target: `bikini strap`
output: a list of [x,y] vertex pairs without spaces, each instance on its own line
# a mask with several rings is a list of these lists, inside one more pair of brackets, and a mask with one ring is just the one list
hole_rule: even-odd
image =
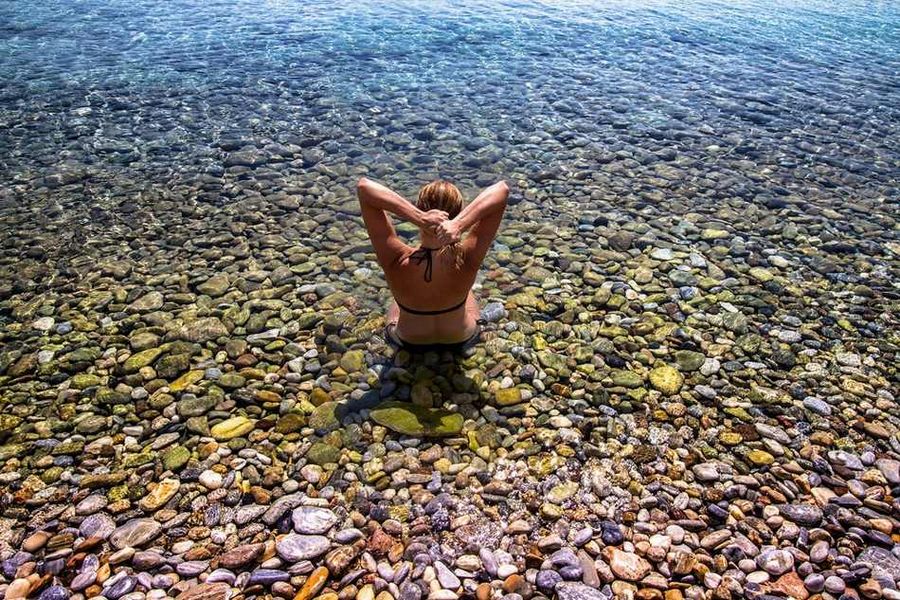
[[[410,255],[411,260],[416,261],[417,265],[426,262],[424,278],[426,282],[431,282],[433,271],[433,260],[432,251],[440,249],[422,246]],[[400,308],[412,314],[423,315],[438,315],[456,310],[465,304],[468,298],[468,294],[461,302],[447,309],[430,311],[415,310],[404,306],[397,300],[397,304]]]
[[420,264],[426,261],[426,265],[424,279],[427,282],[432,282],[433,266],[432,248],[422,246],[411,254],[410,258]]
[[398,301],[395,300],[399,308],[412,314],[423,315],[436,315],[450,312],[456,310],[464,305],[468,298],[468,296],[457,304],[447,309],[427,311],[411,309],[403,305]]

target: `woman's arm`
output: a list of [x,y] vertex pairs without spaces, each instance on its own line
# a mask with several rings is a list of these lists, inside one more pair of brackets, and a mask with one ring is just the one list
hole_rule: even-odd
[[435,228],[441,222],[447,219],[448,215],[440,211],[431,211],[423,212],[387,187],[366,178],[360,178],[357,188],[362,216],[379,263],[384,269],[393,264],[406,248],[404,244],[397,235],[388,213],[392,213],[421,227]]
[[498,231],[507,203],[509,188],[503,180],[486,189],[452,220],[444,222],[437,228],[443,243],[453,243],[459,241],[463,232],[468,231],[466,239],[461,243],[465,262],[472,268],[479,268]]
[[453,219],[445,222],[438,229],[452,242],[458,241],[463,233],[467,231],[474,225],[488,217],[504,211],[509,191],[508,185],[503,180],[485,189]]
[[425,213],[391,189],[379,183],[363,177],[358,182],[358,196],[361,204],[392,213],[403,219],[419,226],[423,226]]

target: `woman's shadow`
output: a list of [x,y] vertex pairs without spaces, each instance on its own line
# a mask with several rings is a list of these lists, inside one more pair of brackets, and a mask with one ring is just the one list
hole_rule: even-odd
[[479,383],[466,373],[475,366],[471,359],[483,345],[491,326],[487,323],[478,342],[461,350],[408,350],[399,346],[385,335],[383,329],[374,329],[366,343],[367,371],[376,377],[369,377],[364,390],[357,388],[334,398],[329,408],[333,411],[329,427],[315,430],[317,435],[326,435],[329,431],[354,423],[360,423],[370,418],[372,411],[381,407],[408,408],[404,424],[425,432],[420,436],[388,425],[395,433],[433,438],[448,437],[447,431],[434,431],[434,417],[451,413],[460,413],[459,424],[470,412],[464,407],[478,403],[480,396]]

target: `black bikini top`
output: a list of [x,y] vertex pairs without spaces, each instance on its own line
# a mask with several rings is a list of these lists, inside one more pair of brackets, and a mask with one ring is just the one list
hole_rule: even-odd
[[[419,264],[426,263],[424,278],[425,282],[431,282],[433,271],[433,259],[432,252],[440,249],[421,246],[410,255],[410,259]],[[465,298],[457,304],[447,309],[430,311],[414,310],[403,305],[397,300],[398,307],[412,314],[423,315],[435,315],[450,312],[456,310],[465,304],[469,294]]]
[[439,248],[433,248],[421,246],[410,255],[410,259],[419,264],[425,261],[426,265],[424,276],[424,280],[427,282],[431,282],[432,278],[433,262],[432,250],[439,250]]

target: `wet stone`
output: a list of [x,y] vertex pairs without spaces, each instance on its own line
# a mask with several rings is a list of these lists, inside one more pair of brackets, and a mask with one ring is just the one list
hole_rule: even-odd
[[375,422],[401,434],[434,437],[454,435],[461,431],[463,423],[462,415],[439,409],[430,409],[400,402],[389,401],[381,404],[370,412],[371,417]]
[[127,547],[138,547],[142,546],[156,538],[160,533],[162,529],[161,525],[153,519],[134,519],[115,529],[109,536],[109,540],[113,547],[120,549]]
[[241,569],[256,562],[262,555],[265,549],[265,544],[247,544],[236,547],[219,556],[219,565],[227,569]]
[[303,534],[321,534],[325,533],[337,523],[337,516],[330,510],[314,507],[302,506],[295,509],[292,514],[292,520],[295,532]]
[[819,507],[807,504],[782,504],[777,506],[779,511],[783,516],[792,521],[801,525],[813,527],[817,525],[822,521],[823,513]]
[[329,549],[331,544],[327,537],[316,535],[302,535],[293,533],[287,535],[277,543],[276,548],[279,556],[283,559],[289,562],[295,562],[315,558],[323,554]]
[[[105,7],[89,0],[80,11],[54,11],[28,0],[10,4],[0,138],[0,447],[0,569],[5,597],[216,600],[263,597],[332,600],[584,599],[671,600],[816,597],[896,599],[898,494],[897,319],[896,119],[882,108],[899,105],[890,45],[891,11],[833,2],[828,11],[800,11],[773,3],[743,7],[722,26],[698,5],[627,13],[597,3],[566,7],[572,37],[542,5],[416,11],[416,35],[391,35],[390,7],[372,4],[349,20],[322,2],[300,14],[245,3],[229,14],[241,27],[219,27],[206,53],[171,52],[171,41],[203,41],[224,10],[215,4],[196,5],[190,19],[177,19],[169,6],[102,13],[109,27],[88,27]],[[501,226],[474,281],[482,335],[462,352],[396,348],[383,330],[390,293],[362,219],[363,173],[410,197],[438,175],[458,185],[467,202],[502,177],[510,191]],[[429,241],[409,220],[395,223],[398,236],[412,247]],[[490,41],[475,52],[456,52],[474,33]],[[785,52],[774,40],[790,40],[819,52]],[[389,63],[384,82],[371,76]]]
[[560,600],[609,600],[598,588],[578,582],[562,582],[555,586],[554,590]]
[[81,523],[79,527],[79,533],[85,537],[97,537],[103,539],[108,538],[116,528],[114,520],[107,515],[100,513],[87,516]]

